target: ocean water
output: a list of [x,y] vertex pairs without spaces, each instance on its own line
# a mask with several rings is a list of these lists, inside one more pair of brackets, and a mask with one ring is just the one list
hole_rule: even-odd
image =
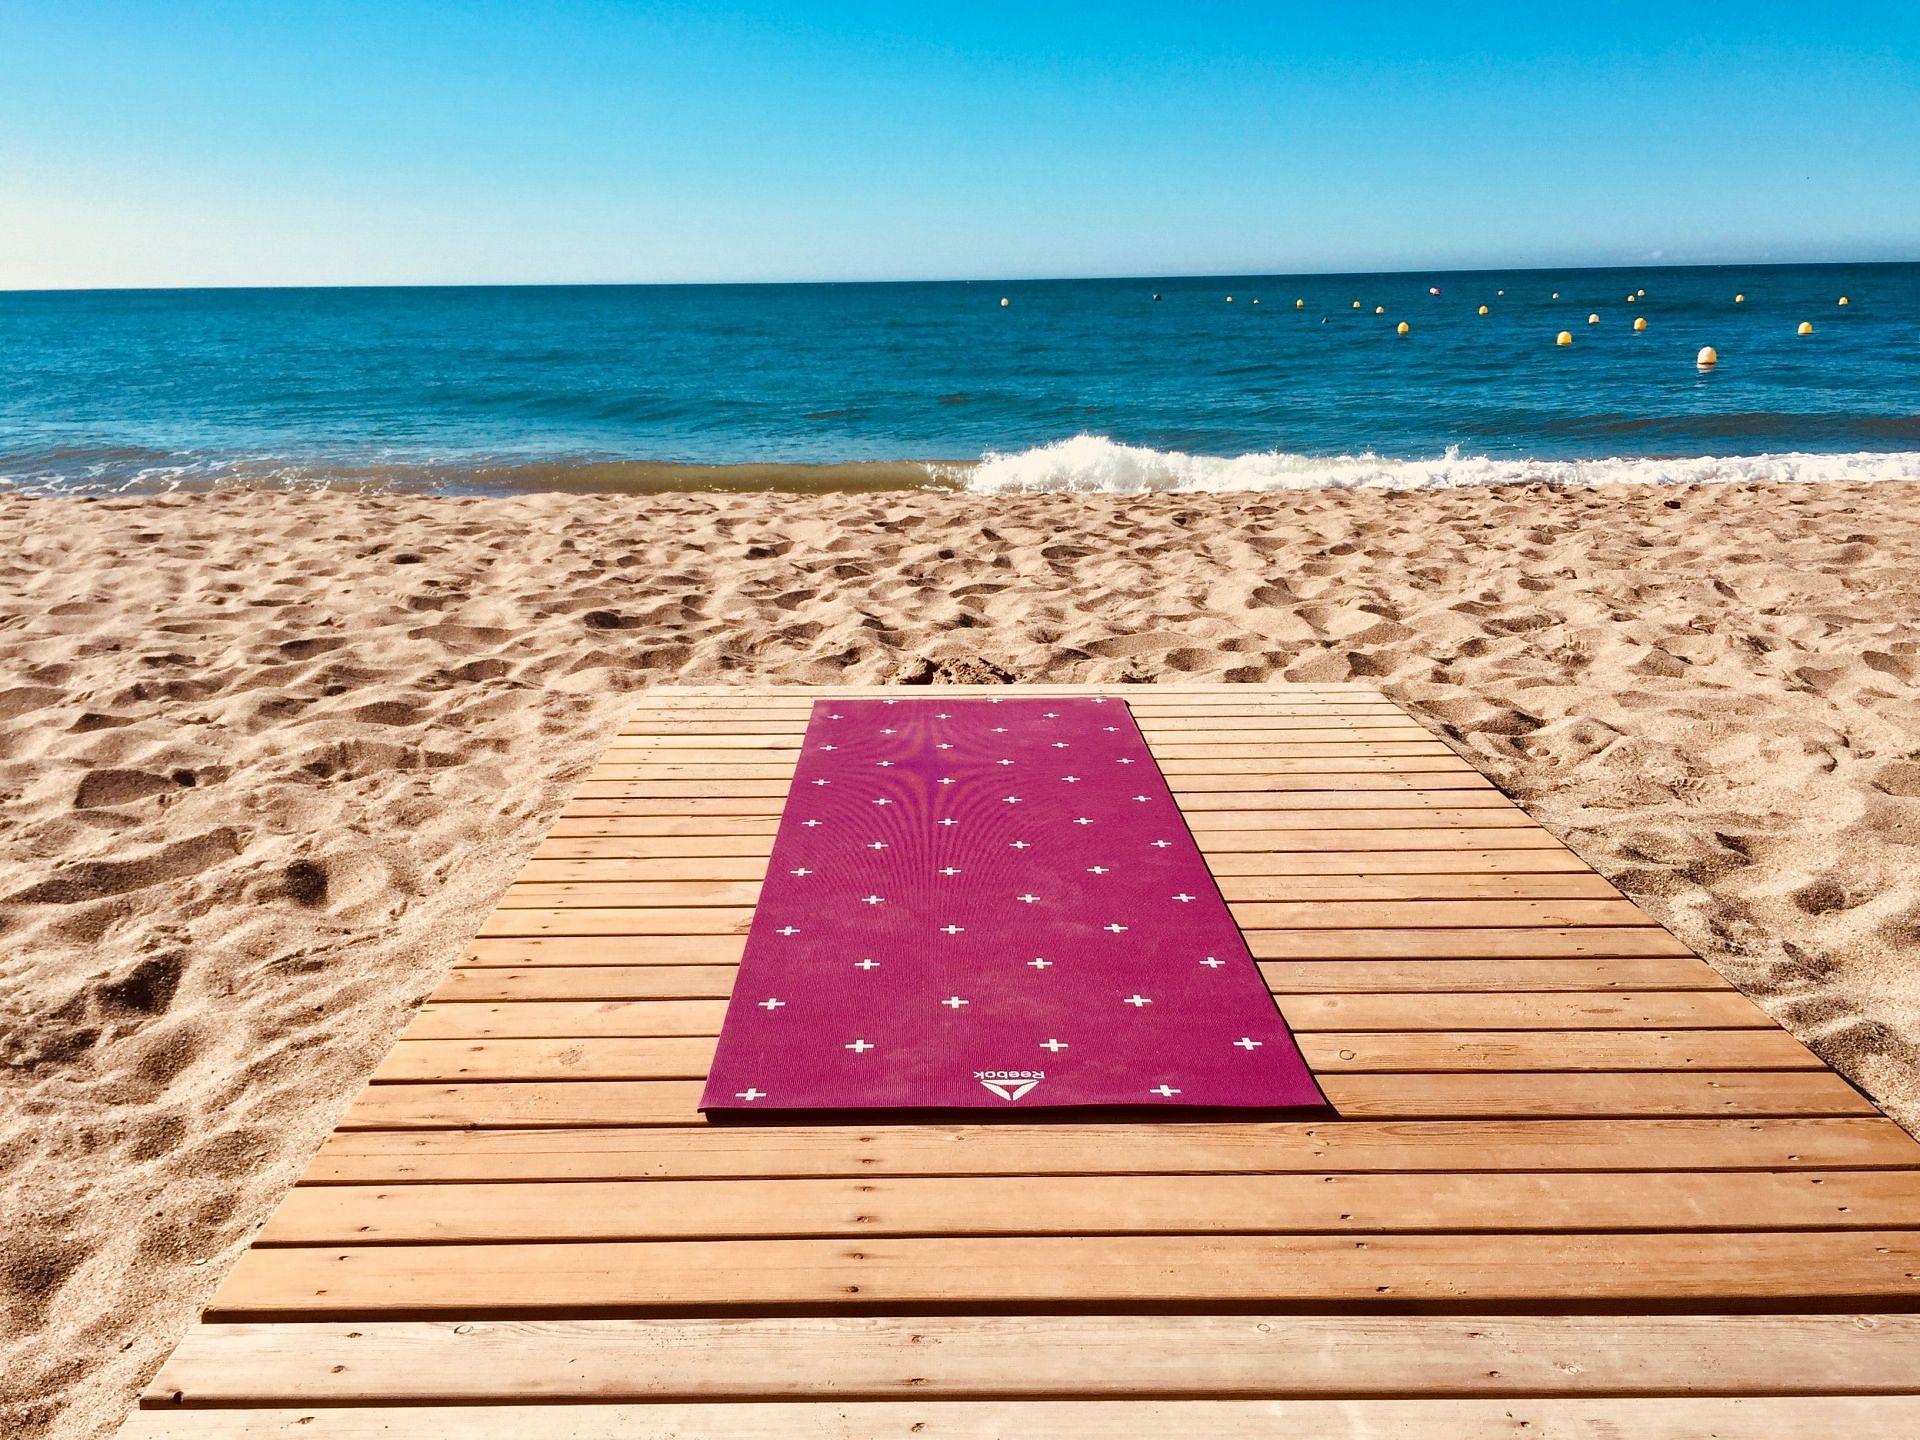
[[[852,488],[939,484],[981,490],[1239,489],[1782,478],[1920,479],[1920,265],[1842,265],[889,284],[233,290],[0,294],[0,489],[91,494],[250,482],[479,492],[528,488]],[[1710,344],[1720,362],[1703,372],[1695,353]]]

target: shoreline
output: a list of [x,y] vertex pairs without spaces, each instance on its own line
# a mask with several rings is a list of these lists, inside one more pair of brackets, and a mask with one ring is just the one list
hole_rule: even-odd
[[0,783],[10,799],[0,819],[0,1208],[20,1219],[0,1242],[2,1413],[22,1437],[104,1436],[534,845],[636,690],[654,682],[1365,681],[1392,695],[1911,1129],[1920,1128],[1920,741],[1920,517],[1899,485],[1745,484],[1001,496],[929,492],[472,498],[242,491],[49,503],[0,494]]
[[1425,459],[1372,454],[1311,455],[1272,450],[1233,455],[1196,454],[1120,443],[1102,435],[1083,434],[1015,451],[992,451],[973,459],[756,460],[713,462],[560,456],[547,459],[339,463],[277,459],[191,461],[142,452],[61,453],[61,474],[46,470],[51,457],[0,457],[0,497],[95,499],[243,491],[509,498],[545,494],[640,496],[687,494],[858,494],[955,491],[985,495],[1047,494],[1258,494],[1351,490],[1415,491],[1552,487],[1581,490],[1641,485],[1887,483],[1920,480],[1920,450],[1820,451],[1571,457],[1511,457],[1461,453],[1457,446]]

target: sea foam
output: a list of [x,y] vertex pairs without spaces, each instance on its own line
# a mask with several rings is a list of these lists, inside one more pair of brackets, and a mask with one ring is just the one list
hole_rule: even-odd
[[1368,454],[1319,457],[1272,451],[1217,457],[1124,445],[1102,436],[1082,435],[1015,453],[989,452],[976,466],[934,467],[936,476],[975,494],[995,494],[1050,491],[1076,493],[1214,492],[1371,488],[1405,490],[1544,484],[1566,486],[1788,482],[1864,482],[1920,480],[1920,452],[1782,453],[1749,456],[1551,460],[1464,455],[1456,447],[1431,460],[1399,460]]

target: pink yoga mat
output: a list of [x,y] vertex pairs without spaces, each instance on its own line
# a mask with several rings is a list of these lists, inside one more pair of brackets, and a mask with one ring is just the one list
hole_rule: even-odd
[[816,701],[700,1108],[731,1119],[785,1112],[1004,1111],[1072,1108],[1261,1111],[1325,1105],[1125,703],[1115,699],[891,700]]

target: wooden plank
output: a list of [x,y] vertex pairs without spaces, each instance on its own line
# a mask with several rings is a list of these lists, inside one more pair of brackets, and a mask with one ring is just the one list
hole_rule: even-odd
[[707,906],[752,907],[759,899],[761,887],[758,881],[686,880],[658,881],[634,880],[610,880],[606,881],[516,882],[501,895],[497,909],[590,907],[659,908]]
[[[1474,1074],[1332,1074],[1322,1077],[1324,1091],[1334,1111],[1348,1119],[1637,1118],[1739,1116],[1840,1116],[1877,1114],[1872,1104],[1832,1071],[1494,1072]],[[699,1080],[460,1082],[391,1083],[368,1086],[340,1122],[344,1129],[495,1128],[698,1124]]]
[[[1399,1075],[1486,1072],[1825,1070],[1821,1061],[1784,1030],[1693,1030],[1446,1032],[1309,1032],[1296,1037],[1315,1075],[1370,1073]],[[713,1036],[634,1037],[607,1035],[522,1039],[415,1039],[409,1035],[397,1044],[373,1074],[374,1084],[403,1081],[635,1080],[704,1078],[714,1047]],[[651,1011],[711,1005],[716,1002],[643,1002]]]
[[752,906],[716,906],[705,908],[531,909],[509,908],[493,911],[477,932],[481,938],[554,936],[745,935],[753,913]]
[[[1277,1004],[1295,1032],[1560,1031],[1760,1030],[1780,1034],[1770,1017],[1735,991],[1523,995],[1475,993],[1300,994],[1275,996]],[[713,975],[714,996],[656,996],[558,995],[540,999],[520,991],[501,1003],[485,1003],[442,992],[418,1012],[403,1038],[410,1040],[683,1036],[718,1035],[733,972],[722,967],[701,967]],[[583,967],[557,973],[592,977],[609,967]],[[652,976],[654,969],[638,967],[625,973]]]
[[1571,929],[1532,928],[1423,930],[1416,929],[1290,930],[1260,930],[1246,933],[1251,953],[1260,960],[1319,959],[1405,959],[1418,957],[1545,958],[1560,956],[1610,957],[1691,956],[1685,944],[1658,927],[1594,927]]
[[1777,1028],[1755,1029],[1504,1031],[1472,1032],[1319,1032],[1299,1035],[1300,1047],[1316,1073],[1447,1073],[1489,1071],[1825,1070],[1823,1063],[1790,1034]]
[[1339,901],[1319,899],[1299,902],[1245,902],[1229,906],[1234,919],[1244,930],[1301,929],[1356,930],[1378,928],[1407,930],[1485,928],[1656,926],[1652,919],[1627,900],[1377,900]]
[[737,965],[743,955],[744,935],[652,936],[625,936],[597,937],[537,937],[479,938],[469,943],[462,964],[518,966],[541,964],[638,966],[643,965]]
[[[1520,850],[1505,842],[1513,837],[1502,835],[1502,847],[1463,848],[1471,843],[1457,832],[1443,832],[1445,843],[1414,849],[1385,849],[1371,844],[1363,851],[1330,851],[1322,853],[1294,850],[1240,853],[1226,851],[1217,845],[1202,847],[1208,866],[1217,879],[1238,876],[1320,875],[1381,877],[1390,875],[1461,874],[1519,875],[1532,874],[1591,874],[1584,861],[1558,843]],[[1392,836],[1380,836],[1378,840],[1390,845]]]
[[1909,1390],[1920,1371],[1920,1316],[1843,1314],[1643,1316],[1626,1326],[1613,1316],[1447,1316],[1289,1315],[790,1317],[739,1319],[313,1323],[196,1325],[144,1390],[142,1404],[158,1408],[652,1400],[992,1397],[1371,1397],[1668,1396],[1707,1387],[1725,1395],[1874,1394]]
[[[1161,761],[1160,769],[1178,785],[1201,779],[1231,784],[1233,777],[1258,777],[1243,780],[1242,787],[1297,780],[1316,785],[1330,785],[1372,776],[1416,781],[1423,774],[1485,778],[1468,763],[1450,755],[1412,758],[1358,757],[1350,759],[1289,759],[1276,756],[1245,759],[1210,757]],[[797,756],[699,759],[685,759],[686,751],[675,751],[671,757],[616,744],[605,751],[596,768],[630,770],[655,778],[726,779],[735,777],[790,778],[794,772]]]
[[1270,961],[1260,966],[1273,991],[1289,993],[1324,992],[1529,992],[1675,989],[1680,990],[1733,989],[1701,959],[1687,957],[1586,959],[1577,957],[1499,960],[1427,958],[1401,960]]
[[729,996],[738,967],[727,965],[697,966],[551,966],[518,967],[466,965],[450,969],[430,999],[434,1002],[476,1002],[574,1000],[723,999]]
[[350,1246],[397,1244],[872,1236],[1499,1233],[1884,1229],[1920,1226],[1920,1169],[1856,1171],[1359,1174],[919,1178],[592,1181],[299,1187],[289,1194],[256,1237],[255,1245]]
[[1221,1440],[1304,1434],[1320,1440],[1482,1440],[1491,1435],[1525,1435],[1557,1440],[1633,1436],[1637,1440],[1778,1440],[1782,1435],[1847,1436],[1851,1440],[1908,1440],[1920,1418],[1920,1402],[1904,1396],[1825,1396],[1821,1397],[1194,1400],[1132,1399],[1121,1401],[1058,1400],[747,1402],[724,1405],[663,1403],[532,1406],[258,1409],[135,1412],[122,1434],[128,1440],[390,1440],[400,1436],[430,1436],[437,1440],[755,1440],[1101,1440],[1164,1440],[1168,1436],[1203,1436]]
[[1705,1244],[1689,1233],[1208,1236],[968,1237],[543,1243],[256,1248],[243,1252],[208,1307],[207,1319],[221,1321],[486,1312],[505,1315],[560,1309],[581,1313],[698,1307],[966,1304],[1344,1304],[1431,1302],[1502,1305],[1608,1301],[1711,1306],[1746,1301],[1831,1302],[1868,1308],[1905,1308],[1920,1298],[1920,1230],[1732,1232]]
[[[690,903],[752,904],[757,900],[766,862],[735,859],[657,861],[588,859],[530,861],[501,899],[503,905],[528,902],[544,896],[571,902],[589,896],[631,904]],[[1621,899],[1618,890],[1596,874],[1553,872],[1542,874],[1469,873],[1267,876],[1227,876],[1218,880],[1220,891],[1227,901],[1323,901],[1487,899]]]
[[467,1003],[430,1002],[419,1011],[403,1036],[407,1041],[514,1038],[624,1036],[629,1037],[718,1036],[726,1008],[723,998],[677,998],[565,1002]]
[[1911,1167],[1920,1162],[1920,1146],[1883,1116],[1864,1118],[1762,1119],[1608,1119],[1255,1121],[1138,1123],[1127,1126],[1123,1148],[1110,1124],[1031,1121],[1017,1127],[907,1124],[746,1127],[532,1129],[338,1132],[330,1135],[302,1178],[301,1184],[383,1184],[555,1180],[1008,1175],[1420,1172],[1438,1169],[1540,1171],[1653,1170],[1726,1171]]
[[[1418,929],[1457,924],[1498,925],[1654,924],[1598,877],[1562,876],[1532,877],[1439,876],[1423,880],[1383,877],[1373,880],[1320,877],[1320,884],[1290,884],[1276,877],[1227,877],[1220,889],[1229,902],[1268,901],[1269,905],[1236,903],[1234,914],[1244,926],[1266,928],[1310,928],[1323,924],[1336,928],[1407,923]],[[758,881],[610,879],[517,881],[502,894],[498,908],[628,908],[755,905],[761,892]],[[1568,895],[1552,893],[1571,889],[1582,893]]]
[[1778,1030],[1771,1018],[1736,990],[1715,991],[1502,993],[1305,993],[1276,995],[1276,1002],[1295,1032],[1330,1030],[1360,1031],[1649,1030],[1684,1028]]

